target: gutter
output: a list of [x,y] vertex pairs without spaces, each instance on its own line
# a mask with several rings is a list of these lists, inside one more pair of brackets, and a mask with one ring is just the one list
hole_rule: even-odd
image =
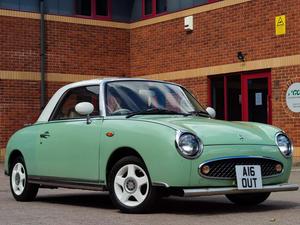
[[46,104],[46,92],[45,73],[46,54],[45,45],[45,13],[44,0],[40,0],[40,53],[41,51],[40,58],[40,75],[41,79],[40,84],[40,89],[41,93],[40,98],[40,110],[42,111],[44,108]]

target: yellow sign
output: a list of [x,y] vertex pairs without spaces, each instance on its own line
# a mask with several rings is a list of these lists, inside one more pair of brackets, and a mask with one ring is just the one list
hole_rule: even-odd
[[276,16],[275,21],[276,35],[282,35],[286,34],[286,20],[285,15],[280,15],[282,16]]

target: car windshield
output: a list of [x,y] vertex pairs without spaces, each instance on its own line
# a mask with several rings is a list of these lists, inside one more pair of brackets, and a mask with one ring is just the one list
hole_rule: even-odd
[[128,117],[140,114],[171,114],[190,115],[195,114],[197,115],[208,116],[206,111],[188,91],[181,87],[176,85],[162,82],[150,81],[113,81],[107,83],[105,90],[106,113],[108,116],[127,115]]

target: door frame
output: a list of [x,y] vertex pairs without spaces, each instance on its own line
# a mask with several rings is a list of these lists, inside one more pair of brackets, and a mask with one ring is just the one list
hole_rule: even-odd
[[245,73],[241,73],[241,85],[242,105],[242,121],[249,121],[249,117],[248,100],[248,80],[254,79],[267,78],[268,82],[268,87],[267,106],[267,120],[268,124],[272,124],[272,100],[271,102],[272,96],[272,92],[271,87],[272,89],[271,80],[271,74],[270,70],[265,72]]

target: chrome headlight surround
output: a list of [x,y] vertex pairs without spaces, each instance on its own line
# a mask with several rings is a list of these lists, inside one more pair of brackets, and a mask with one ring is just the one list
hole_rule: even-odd
[[277,132],[275,136],[275,142],[282,155],[287,158],[291,157],[293,153],[293,144],[289,137],[283,132]]
[[199,137],[198,137],[194,134],[190,132],[186,132],[178,131],[176,133],[176,142],[175,140],[176,147],[178,151],[184,158],[191,159],[195,159],[199,157],[203,151],[204,145],[203,147],[203,143]]

